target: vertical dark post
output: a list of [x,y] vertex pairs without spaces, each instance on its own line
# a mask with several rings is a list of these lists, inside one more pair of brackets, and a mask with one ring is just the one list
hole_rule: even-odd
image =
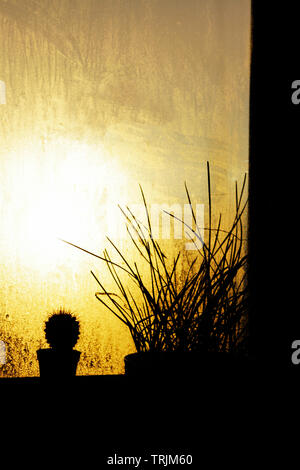
[[260,143],[264,142],[260,116],[263,106],[263,96],[265,88],[260,76],[262,71],[261,66],[263,44],[259,42],[259,35],[261,38],[262,19],[259,10],[259,2],[252,0],[251,48],[250,94],[250,96],[249,159],[249,277],[250,299],[249,321],[250,343],[250,353],[257,359],[261,361],[263,352],[263,336],[262,331],[259,327],[259,323],[266,320],[266,312],[263,312],[258,298],[260,289],[260,281],[257,274],[257,261],[258,251],[260,247],[259,240],[260,223],[259,220],[261,218],[259,202],[259,193],[258,189],[262,183],[261,174],[259,170],[259,162],[263,152]]
[[300,339],[300,310],[298,304],[300,286],[297,280],[299,267],[299,247],[297,222],[300,181],[298,174],[298,162],[300,158],[300,108],[293,105],[291,99],[291,85],[293,80],[300,79],[300,75],[297,71],[297,50],[300,6],[296,6],[296,2],[263,2],[259,0],[252,0],[252,49],[250,101],[249,210],[249,272],[250,298],[250,326],[251,350],[265,370],[291,368],[291,343],[293,339]]

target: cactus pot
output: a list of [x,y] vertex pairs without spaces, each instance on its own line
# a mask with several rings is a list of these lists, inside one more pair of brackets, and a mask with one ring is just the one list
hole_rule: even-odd
[[40,374],[41,379],[67,379],[72,377],[76,375],[76,371],[80,356],[81,353],[79,351],[72,349],[63,349],[61,350],[57,349],[50,348],[46,349],[39,349],[37,352],[37,356],[39,364]]

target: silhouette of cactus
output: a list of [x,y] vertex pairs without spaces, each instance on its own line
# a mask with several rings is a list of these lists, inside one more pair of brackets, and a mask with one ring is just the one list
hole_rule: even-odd
[[73,349],[78,339],[80,334],[79,323],[76,318],[71,312],[63,309],[59,309],[52,314],[45,323],[45,335],[47,342],[52,349]]

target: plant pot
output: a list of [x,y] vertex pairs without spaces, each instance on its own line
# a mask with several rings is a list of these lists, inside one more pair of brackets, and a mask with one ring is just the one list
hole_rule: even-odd
[[79,351],[71,349],[65,350],[60,350],[54,349],[48,348],[50,349],[41,349],[37,350],[37,356],[39,363],[40,375],[41,379],[62,380],[68,379],[76,375],[76,371],[80,356],[81,353]]
[[124,357],[125,369],[125,375],[132,377],[156,377],[160,378],[181,377],[196,377],[200,374],[206,373],[215,375],[224,372],[227,374],[231,371],[235,373],[245,367],[246,363],[244,359],[239,356],[227,353],[211,352],[175,352],[143,352],[130,354]]

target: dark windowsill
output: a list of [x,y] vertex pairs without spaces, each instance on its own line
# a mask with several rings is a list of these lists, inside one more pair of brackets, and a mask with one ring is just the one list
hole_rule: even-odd
[[[125,375],[120,374],[118,375],[96,375],[76,376],[71,380],[75,383],[89,383],[94,382],[106,384],[114,382],[121,382],[125,380]],[[0,377],[0,385],[18,385],[16,384],[25,385],[38,385],[42,383],[40,377]]]

